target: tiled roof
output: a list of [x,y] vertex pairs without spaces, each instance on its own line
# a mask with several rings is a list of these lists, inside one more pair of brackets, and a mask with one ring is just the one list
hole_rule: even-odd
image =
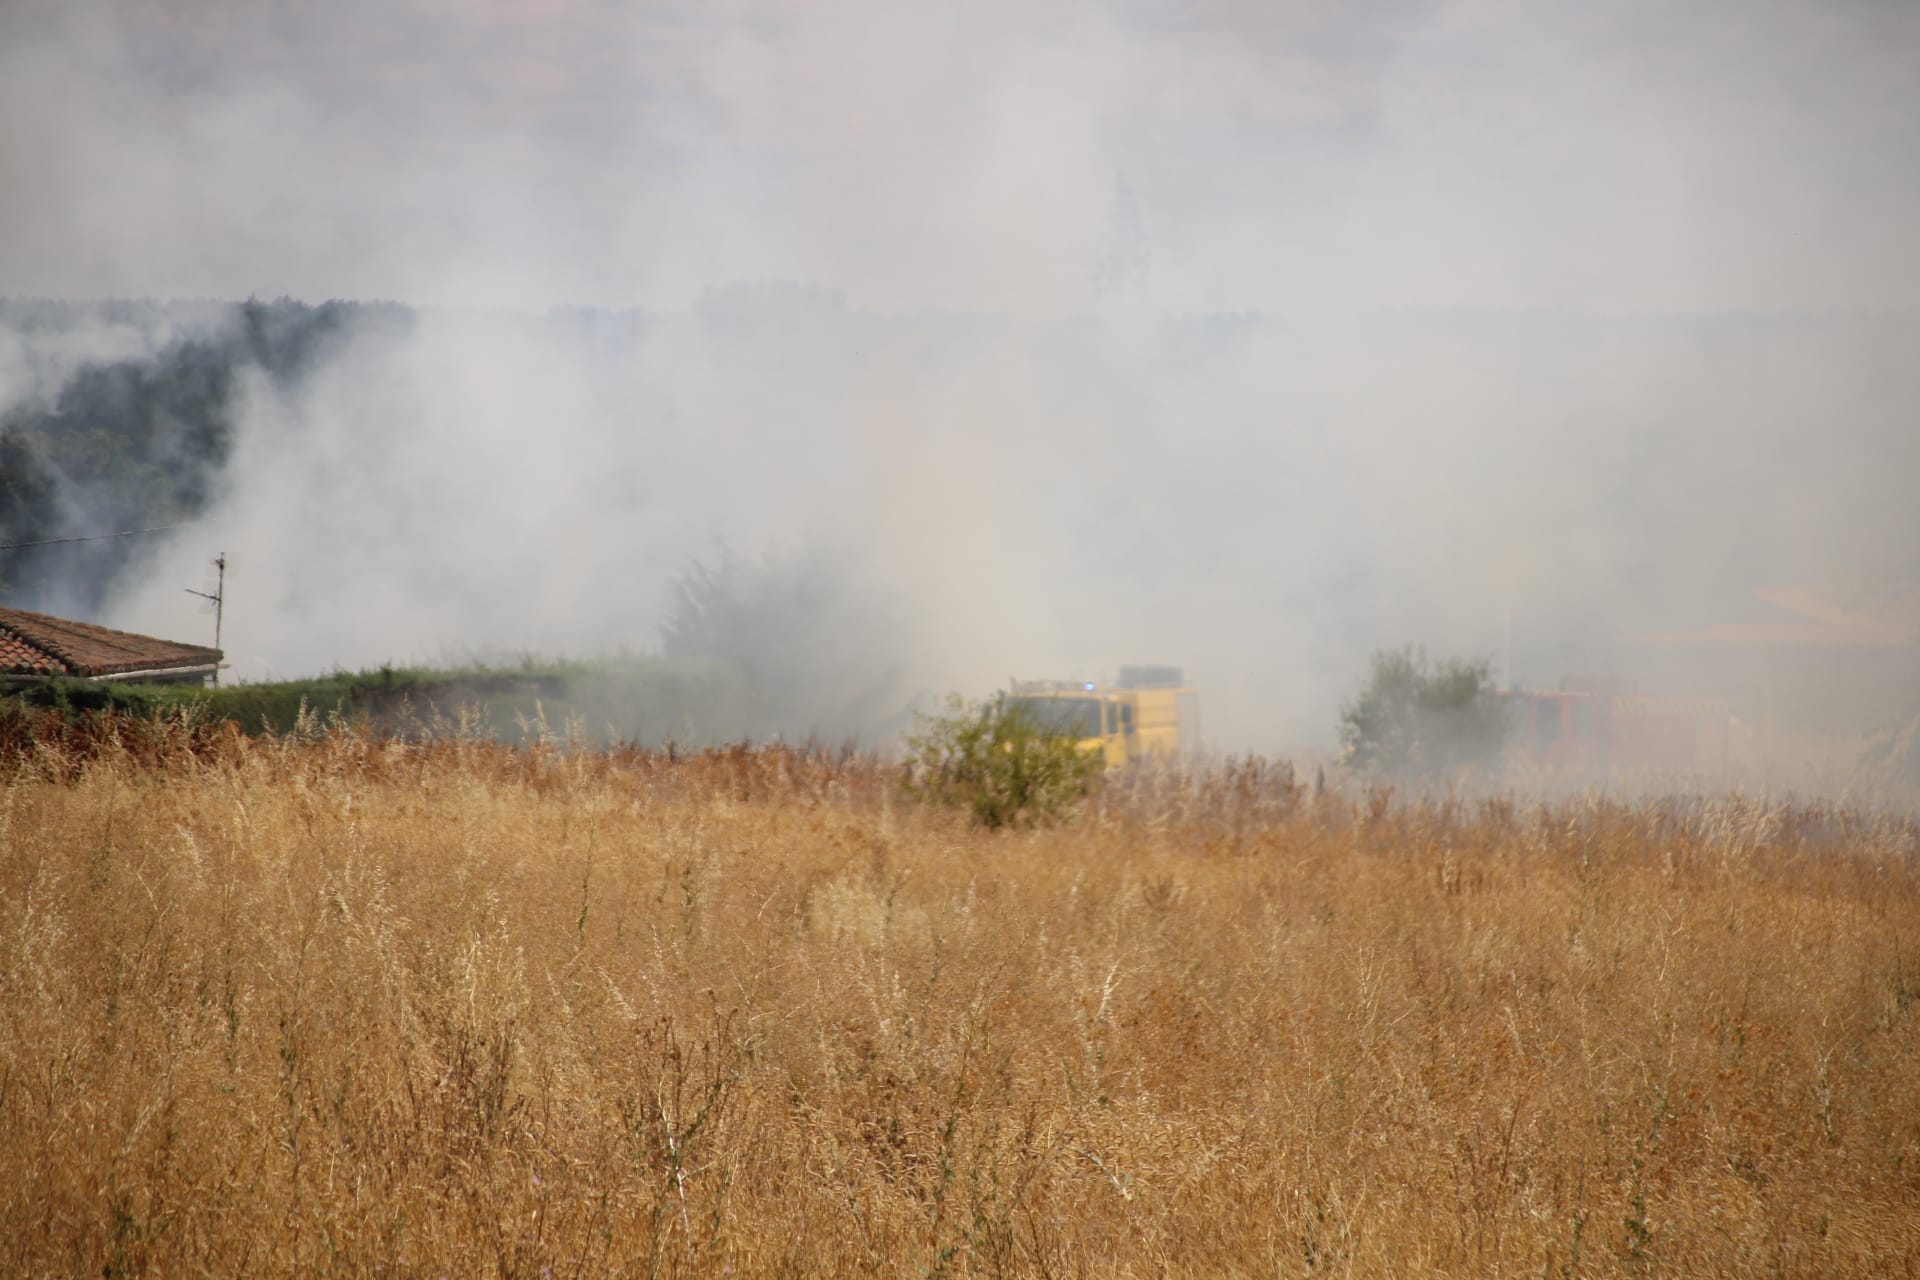
[[0,608],[0,675],[99,677],[141,671],[210,666],[220,661],[222,651],[208,647],[182,644],[22,610]]

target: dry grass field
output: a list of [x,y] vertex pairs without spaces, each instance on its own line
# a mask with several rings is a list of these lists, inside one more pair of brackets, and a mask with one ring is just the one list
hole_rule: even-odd
[[210,736],[186,750],[39,751],[11,768],[0,796],[0,1273],[9,1276],[1415,1276],[1896,1276],[1920,1273],[1920,836],[1912,822],[1755,801],[1415,804],[1313,795],[1270,766],[1115,782],[1067,827],[992,834],[905,801],[887,768],[778,751],[687,758],[385,744],[347,735],[259,742]]

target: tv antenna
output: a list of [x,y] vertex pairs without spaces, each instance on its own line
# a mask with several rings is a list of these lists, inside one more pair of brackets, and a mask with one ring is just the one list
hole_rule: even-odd
[[[224,601],[224,576],[227,560],[223,550],[211,561],[217,571],[216,589],[212,593],[186,588],[187,592],[212,602],[215,610],[215,651],[220,648]],[[220,662],[216,657],[212,678],[212,686],[218,688]]]

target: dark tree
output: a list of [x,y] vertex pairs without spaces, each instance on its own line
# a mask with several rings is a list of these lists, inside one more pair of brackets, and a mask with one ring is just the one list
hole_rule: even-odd
[[815,544],[790,553],[748,563],[722,552],[716,565],[694,562],[674,583],[672,605],[661,633],[665,657],[713,659],[738,670],[756,702],[757,721],[790,738],[889,735],[904,718],[903,682],[908,663],[909,639],[905,608],[894,595],[858,572],[848,558]]
[[1441,778],[1495,767],[1504,749],[1508,726],[1506,713],[1493,693],[1489,661],[1453,658],[1435,664],[1420,650],[1411,646],[1374,653],[1367,685],[1342,709],[1341,739],[1350,768],[1404,780]]

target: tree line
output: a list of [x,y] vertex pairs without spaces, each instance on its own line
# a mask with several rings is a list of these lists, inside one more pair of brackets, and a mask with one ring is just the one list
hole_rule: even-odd
[[[256,370],[277,383],[290,384],[323,359],[328,349],[368,315],[404,316],[404,309],[382,304],[335,302],[314,305],[284,299],[236,304],[187,304],[129,301],[78,303],[0,300],[0,327],[19,335],[27,367],[13,396],[0,398],[0,603],[14,607],[89,615],[97,612],[142,555],[141,539],[107,535],[185,523],[206,511],[215,500],[236,439],[236,393],[245,371]],[[120,358],[61,358],[46,353],[111,330],[147,334],[152,349]]]

